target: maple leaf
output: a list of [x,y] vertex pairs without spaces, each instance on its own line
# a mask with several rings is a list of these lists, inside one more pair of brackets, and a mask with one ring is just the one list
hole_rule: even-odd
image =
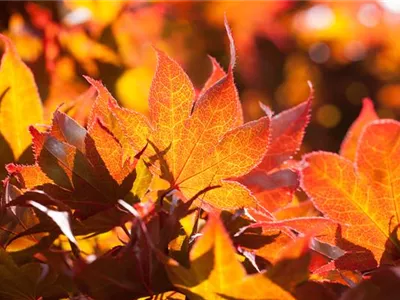
[[315,208],[311,200],[305,200],[307,201],[297,202],[293,203],[294,201],[289,205],[281,209],[276,210],[273,214],[274,218],[278,220],[290,219],[300,217],[315,217],[320,215],[320,214]]
[[194,245],[190,253],[190,268],[188,269],[180,265],[174,259],[164,256],[159,256],[166,266],[167,272],[172,283],[182,292],[188,295],[193,299],[224,299],[229,298],[242,299],[244,294],[251,295],[251,299],[264,299],[268,298],[277,299],[293,299],[292,296],[278,285],[274,283],[263,273],[248,275],[242,265],[237,259],[237,255],[228,234],[219,218],[211,215],[200,236]]
[[318,210],[341,225],[335,235],[335,244],[348,253],[335,262],[336,268],[364,270],[375,267],[379,264],[393,264],[399,256],[400,247],[397,234],[397,228],[400,221],[399,207],[400,193],[399,186],[400,174],[398,164],[400,149],[400,123],[393,120],[376,120],[365,127],[359,139],[354,163],[348,159],[344,158],[332,153],[322,152],[317,152],[309,154],[304,157],[304,168],[302,172],[302,187],[311,199]]
[[[316,241],[331,245],[335,244],[335,235],[338,224],[330,219],[319,217],[301,217],[297,216],[292,218],[280,220],[276,220],[273,218],[264,218],[264,221],[260,221],[241,227],[235,235],[235,243],[249,250],[273,264],[277,263],[280,258],[280,254],[296,237],[296,233],[306,235],[312,235]],[[327,256],[332,258],[336,258],[342,254],[340,251]],[[254,232],[254,228],[262,228],[262,233]],[[256,216],[257,220],[261,218]]]
[[146,117],[134,111],[123,108],[120,107],[115,99],[106,88],[102,85],[100,81],[95,80],[87,76],[84,76],[87,81],[96,89],[98,94],[88,118],[88,124],[92,124],[96,118],[100,117],[104,123],[113,133],[118,139],[123,149],[123,153],[122,162],[133,156],[143,148],[148,143],[147,139],[152,131],[151,127]]
[[310,234],[300,237],[298,237],[290,242],[280,251],[277,263],[267,271],[269,277],[276,283],[287,290],[293,291],[297,285],[307,281],[309,276],[309,267],[311,255],[310,245],[312,240],[312,235]]
[[178,233],[180,229],[179,220],[188,214],[190,206],[194,200],[190,200],[186,203],[179,202],[173,211],[159,211],[151,201],[132,206],[120,199],[119,204],[121,209],[133,222],[130,233],[130,239],[126,245],[116,247],[107,253],[98,257],[93,261],[76,261],[73,268],[74,279],[78,286],[87,294],[96,299],[109,299],[113,297],[120,299],[135,299],[172,290],[173,286],[169,281],[163,265],[156,257],[156,253],[167,249],[170,242]]
[[[297,152],[303,140],[305,129],[308,124],[310,117],[311,104],[313,97],[313,90],[310,84],[311,94],[308,100],[291,109],[282,112],[271,119],[271,135],[269,147],[264,157],[259,165],[247,174],[237,179],[252,191],[258,201],[259,205],[271,212],[281,208],[289,203],[293,198],[294,193],[298,186],[298,174],[288,163]],[[271,113],[266,106],[261,106],[267,115]]]
[[5,52],[2,58],[0,70],[0,97],[1,101],[0,112],[0,132],[13,151],[14,160],[18,160],[30,144],[31,139],[27,128],[32,124],[43,122],[43,110],[39,94],[31,71],[23,62],[18,54],[14,45],[8,37],[0,34],[0,38],[5,45]]
[[220,188],[211,190],[202,196],[202,200],[210,206],[221,209],[233,209],[246,206],[255,206],[256,201],[240,183],[226,179],[244,175],[257,165],[264,155],[268,145],[269,131],[269,116],[243,125],[242,111],[233,79],[233,69],[235,62],[235,54],[232,36],[227,25],[228,36],[231,43],[231,61],[228,72],[222,79],[218,80],[195,101],[195,93],[192,83],[179,65],[165,54],[157,49],[158,65],[150,91],[149,108],[149,121],[137,112],[119,108],[116,102],[105,88],[98,82],[88,79],[100,92],[92,111],[92,117],[100,115],[120,139],[127,157],[131,156],[133,148],[136,152],[148,139],[153,147],[148,147],[147,156],[155,156],[159,159],[158,174],[169,182],[172,189],[177,188],[183,192],[186,198],[190,198],[208,186],[220,186]]
[[26,166],[11,164],[7,166],[10,175],[18,180],[21,187],[25,190],[37,188],[43,190],[55,199],[61,200],[71,208],[75,210],[75,216],[85,218],[97,212],[114,206],[117,200],[126,196],[132,187],[136,175],[135,170],[136,160],[132,163],[128,162],[122,163],[122,148],[115,136],[104,126],[100,119],[95,119],[87,131],[64,113],[57,111],[54,114],[52,126],[46,132],[41,132],[31,125],[30,129],[33,139],[33,144],[35,164]]

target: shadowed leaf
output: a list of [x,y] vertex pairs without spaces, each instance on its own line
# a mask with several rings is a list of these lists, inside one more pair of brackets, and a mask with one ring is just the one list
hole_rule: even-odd
[[294,299],[291,295],[275,284],[263,273],[252,275],[247,275],[245,269],[237,259],[237,255],[231,241],[220,220],[216,217],[211,217],[192,249],[190,253],[190,269],[185,268],[169,257],[160,256],[166,266],[168,274],[173,284],[181,291],[186,294],[192,299],[221,299],[230,298],[239,299],[246,295],[251,295],[251,299],[265,299],[267,294],[269,298],[286,299]]

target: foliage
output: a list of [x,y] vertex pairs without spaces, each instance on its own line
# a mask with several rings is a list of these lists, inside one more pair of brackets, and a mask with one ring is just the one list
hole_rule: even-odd
[[[157,48],[157,68],[150,88],[148,117],[139,112],[122,107],[101,82],[90,77],[84,77],[93,87],[68,109],[56,108],[47,124],[32,73],[21,59],[12,41],[6,36],[0,36],[6,46],[0,69],[0,131],[12,163],[6,165],[7,175],[3,181],[0,217],[0,294],[3,299],[262,299],[353,299],[369,293],[378,297],[397,291],[400,243],[398,239],[400,188],[400,172],[397,164],[400,158],[400,123],[394,120],[379,119],[370,100],[366,99],[360,115],[351,127],[339,153],[313,152],[296,159],[310,116],[314,90],[310,82],[310,96],[301,104],[275,115],[266,105],[260,105],[266,116],[245,124],[233,74],[236,57],[234,41],[229,27],[225,19],[231,57],[227,73],[211,56],[213,70],[203,88],[197,92],[181,65]],[[95,73],[96,67],[89,54],[69,49],[89,72]],[[91,104],[90,110],[76,121],[73,117],[83,101]],[[106,57],[113,63],[118,63],[106,49],[96,46],[95,58]],[[97,20],[107,23],[109,19],[100,15]],[[45,23],[55,25],[48,17]]]

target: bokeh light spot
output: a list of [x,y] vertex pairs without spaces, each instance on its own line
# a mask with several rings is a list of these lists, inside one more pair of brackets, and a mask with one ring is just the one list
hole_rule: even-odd
[[67,14],[64,18],[64,21],[66,24],[71,26],[85,23],[86,22],[92,18],[92,13],[88,8],[82,7],[80,7],[76,9]]
[[314,43],[309,49],[309,55],[312,61],[316,62],[317,63],[325,63],[330,57],[330,53],[331,53],[330,49],[328,45],[324,43]]
[[379,103],[386,107],[396,108],[400,106],[400,84],[389,84],[384,86],[384,87],[380,89],[377,96]]
[[366,52],[365,46],[362,42],[358,41],[351,41],[345,46],[344,50],[344,54],[348,60],[349,59],[351,61],[357,61],[361,60],[365,58]]
[[360,23],[365,26],[371,28],[377,26],[380,21],[380,13],[379,9],[376,4],[371,3],[367,3],[369,4],[365,4],[361,5],[357,14],[357,18]]
[[318,30],[324,29],[330,26],[334,23],[335,19],[335,16],[332,10],[329,6],[323,4],[319,4],[312,7],[306,12],[306,23],[309,28],[316,29],[320,29]]
[[327,128],[332,128],[337,126],[341,120],[342,115],[339,109],[334,105],[330,104],[326,104],[318,108],[316,115],[317,122],[321,125]]
[[350,83],[346,89],[345,92],[346,97],[349,102],[355,105],[360,105],[361,103],[362,98],[368,96],[368,90],[366,86],[366,85],[361,82],[357,81],[353,81],[355,82]]
[[387,10],[393,13],[400,13],[400,1],[398,0],[381,0],[380,2],[383,7]]

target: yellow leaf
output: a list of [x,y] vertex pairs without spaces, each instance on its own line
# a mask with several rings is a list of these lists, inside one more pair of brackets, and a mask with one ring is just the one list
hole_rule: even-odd
[[0,70],[0,96],[1,100],[0,109],[0,132],[9,144],[13,152],[15,161],[19,158],[24,151],[31,143],[31,137],[28,130],[29,125],[37,123],[43,123],[43,110],[39,94],[31,71],[22,61],[10,39],[0,34],[0,38],[5,44],[5,52],[2,58]]
[[185,268],[172,259],[165,257],[161,258],[167,266],[167,272],[172,283],[181,291],[190,296],[190,299],[242,299],[247,296],[251,295],[251,299],[294,299],[290,294],[269,279],[265,273],[260,273],[252,275],[248,275],[240,262],[238,261],[236,252],[228,235],[221,221],[216,217],[211,216],[202,232],[202,236],[197,240],[190,253],[190,260],[191,264],[190,269]]

